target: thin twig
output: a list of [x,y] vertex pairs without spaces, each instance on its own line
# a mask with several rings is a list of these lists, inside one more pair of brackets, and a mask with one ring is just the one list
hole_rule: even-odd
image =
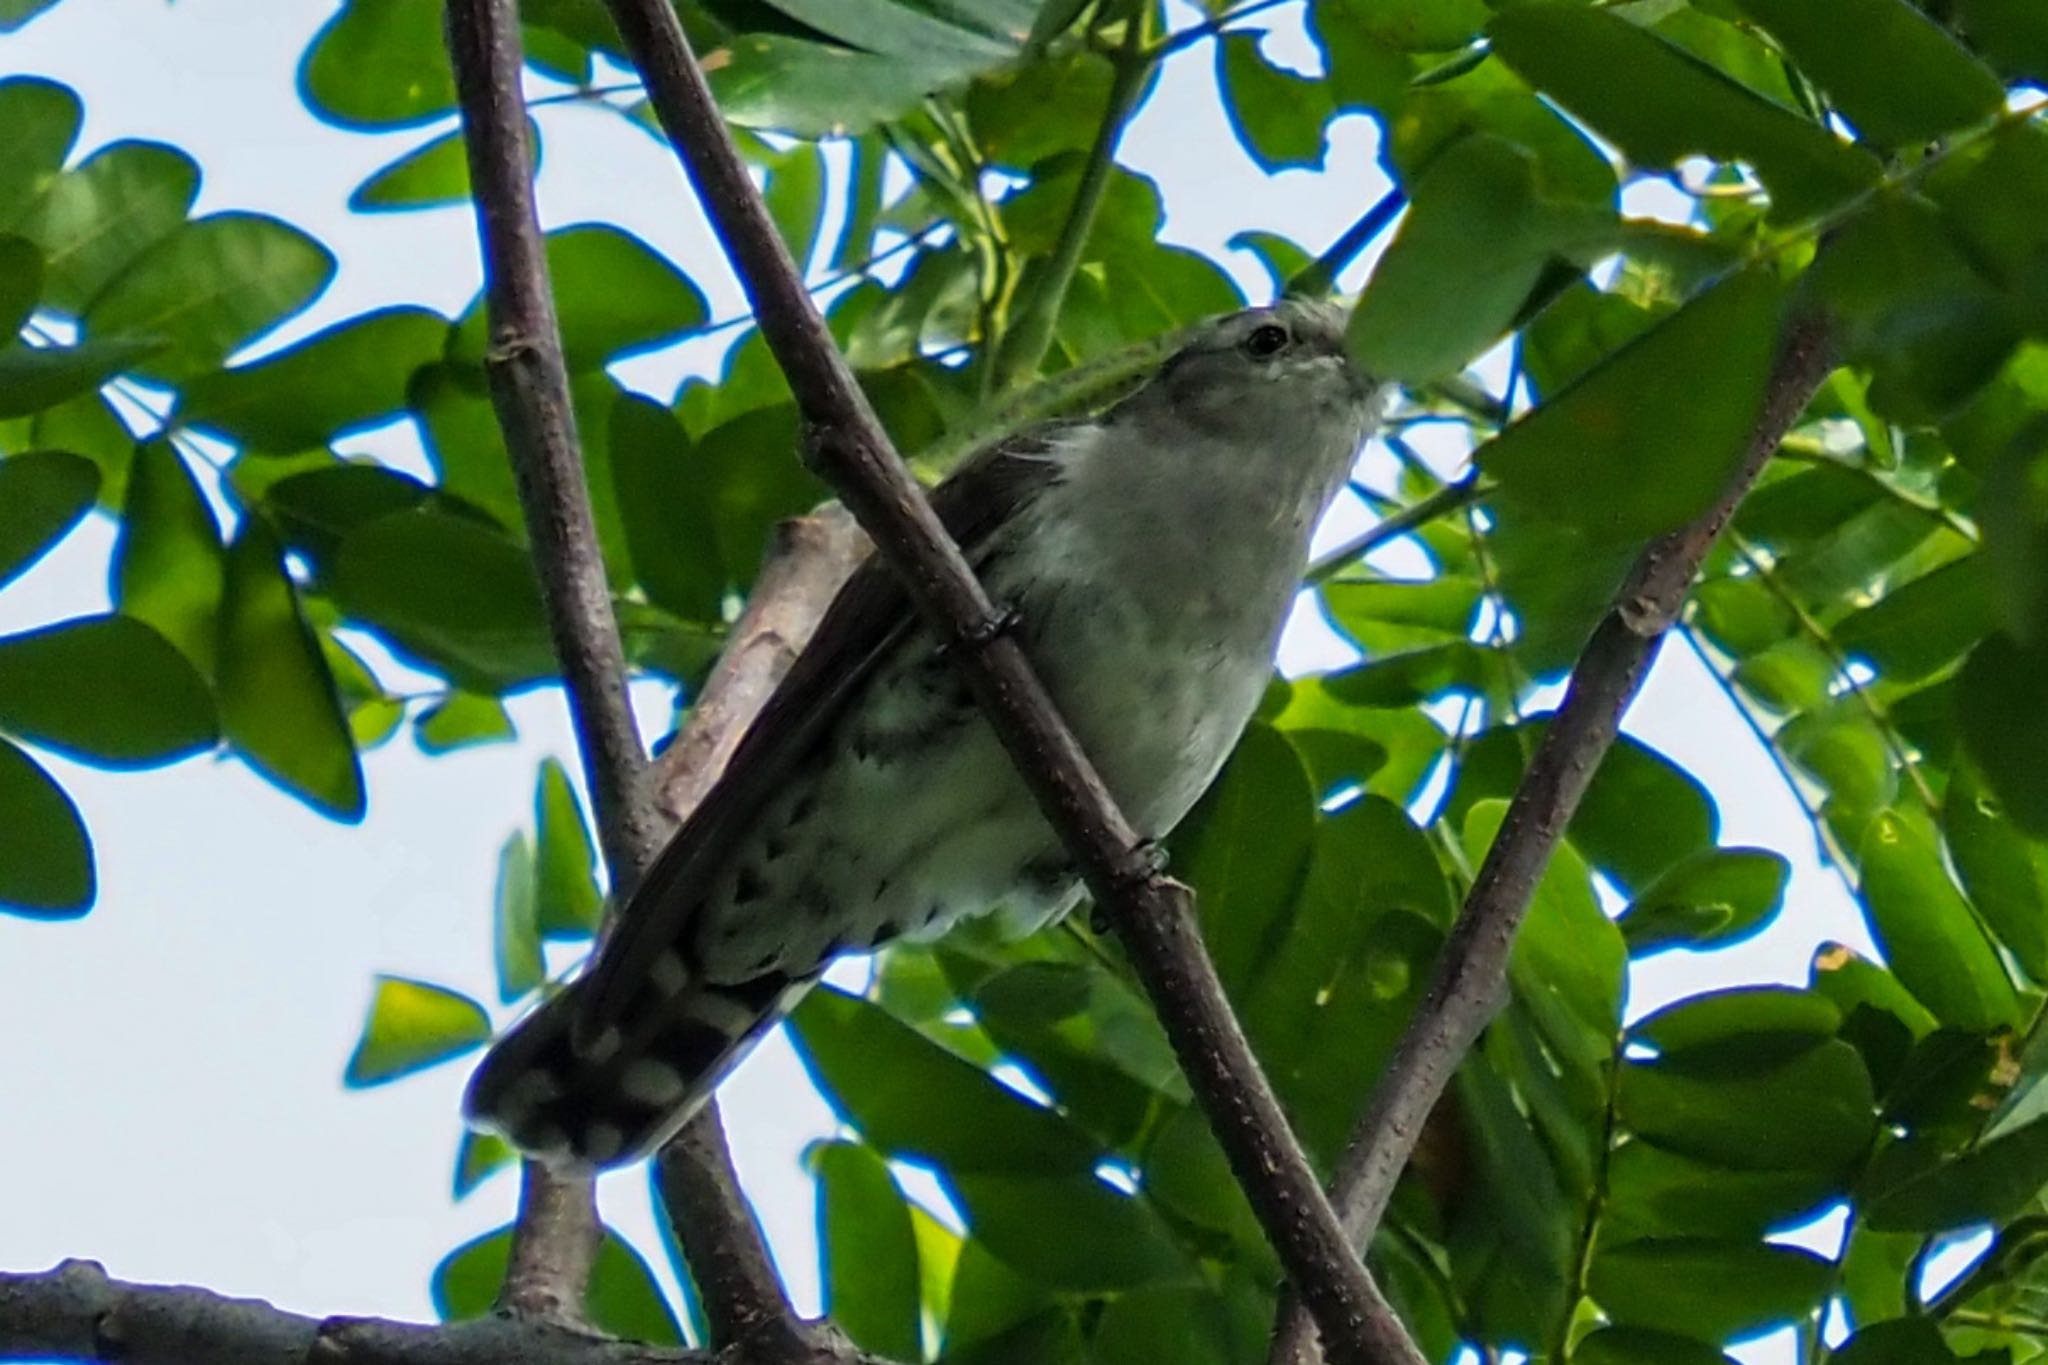
[[1035,373],[1050,347],[1060,310],[1079,266],[1115,165],[1114,149],[1157,61],[1142,50],[1149,6],[1136,6],[1127,14],[1122,45],[1113,56],[1114,74],[1104,110],[1061,230],[1016,318],[998,345],[992,366],[992,392],[1001,393]]
[[[1564,696],[1522,778],[1437,963],[1431,984],[1392,1055],[1339,1166],[1332,1192],[1356,1245],[1368,1245],[1430,1111],[1454,1070],[1502,1002],[1510,947],[1536,886],[1602,758],[1619,732],[1622,716],[1646,679],[1664,635],[1677,621],[1690,585],[1706,553],[1832,366],[1830,345],[1822,323],[1802,316],[1788,325],[1744,459],[1719,498],[1693,522],[1649,544],[1580,655]],[[1285,1303],[1268,1361],[1290,1363],[1313,1360],[1314,1340],[1303,1315]]]
[[[523,56],[515,0],[449,0],[446,24],[483,246],[490,331],[486,363],[496,413],[511,456],[554,646],[559,660],[613,892],[623,898],[657,850],[662,835],[640,782],[647,760],[627,693],[625,659],[595,533],[531,180],[528,135],[520,84]],[[527,1161],[500,1306],[517,1315],[578,1322],[601,1233],[591,1180],[565,1178]],[[726,1207],[740,1212],[693,1232],[698,1240],[734,1247],[765,1263],[758,1228],[745,1216],[714,1105],[692,1121],[707,1180],[727,1187]],[[771,1272],[749,1286],[755,1315],[796,1319]]]
[[902,579],[918,610],[939,630],[992,725],[1103,909],[1117,928],[1269,1238],[1342,1361],[1421,1362],[1420,1355],[1356,1257],[1229,1010],[1196,932],[1187,889],[1163,877],[1066,726],[1003,621],[886,437],[806,292],[726,129],[674,11],[664,0],[606,0],[657,111],[729,254],[806,421],[806,455],[834,486]]
[[1480,484],[1475,471],[1410,505],[1382,517],[1373,527],[1327,552],[1311,564],[1306,581],[1315,584],[1324,583],[1353,563],[1376,550],[1443,516],[1482,503],[1493,490],[1490,486]]
[[1287,282],[1283,293],[1290,297],[1323,298],[1334,290],[1336,280],[1391,224],[1408,202],[1404,189],[1398,185],[1389,189],[1376,201],[1319,256]]

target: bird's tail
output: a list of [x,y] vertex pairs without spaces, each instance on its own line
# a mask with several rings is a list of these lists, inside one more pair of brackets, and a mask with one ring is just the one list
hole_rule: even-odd
[[589,1170],[623,1164],[649,1154],[682,1127],[702,1106],[720,1081],[816,980],[772,973],[735,985],[691,980],[657,993],[659,1001],[580,1044],[574,1038],[580,988],[572,983],[518,1023],[491,1048],[472,1077],[464,1098],[464,1115],[476,1127],[497,1133],[526,1154],[558,1168]]

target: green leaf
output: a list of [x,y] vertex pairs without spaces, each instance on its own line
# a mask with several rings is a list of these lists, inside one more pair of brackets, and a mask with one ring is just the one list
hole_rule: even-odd
[[351,429],[367,425],[403,410],[413,371],[439,358],[448,337],[448,320],[422,308],[392,307],[356,316],[254,362],[195,378],[185,388],[178,420],[210,429],[254,451],[285,454],[323,445]]
[[415,739],[423,752],[435,756],[475,744],[496,742],[517,737],[513,722],[501,702],[494,698],[456,690],[430,706],[419,716],[415,729]]
[[1380,42],[1403,52],[1444,52],[1464,47],[1482,33],[1492,11],[1480,0],[1322,0],[1333,13],[1327,22],[1358,27]]
[[83,114],[81,102],[71,89],[56,82],[34,77],[17,77],[0,82],[0,229],[11,227],[45,194],[58,175],[77,137]]
[[40,918],[65,918],[86,912],[97,893],[94,861],[89,835],[76,805],[48,773],[27,754],[0,737],[0,828],[9,831],[9,855],[0,861],[0,908]]
[[1324,125],[1334,111],[1326,85],[1273,66],[1260,54],[1258,34],[1247,32],[1232,32],[1221,35],[1214,45],[1217,77],[1225,112],[1238,139],[1260,167],[1267,172],[1318,166],[1323,159]]
[[1966,30],[1974,46],[2005,67],[2038,81],[2048,80],[2048,16],[2031,0],[1959,0],[1958,8]]
[[1899,1183],[1873,1190],[1862,1202],[1865,1220],[1877,1230],[1934,1233],[1981,1223],[2004,1223],[2032,1204],[2048,1180],[2048,1119],[2037,1119],[1953,1158],[1919,1169]]
[[1670,1332],[1635,1326],[1609,1326],[1596,1331],[1581,1340],[1571,1353],[1572,1365],[1733,1365],[1732,1359],[1711,1345]]
[[1938,1325],[1931,1318],[1903,1318],[1866,1325],[1829,1354],[1830,1365],[1955,1365],[1958,1359],[1948,1346]]
[[[401,514],[431,500],[433,491],[413,477],[383,466],[367,463],[344,463],[312,468],[280,478],[261,493],[261,501],[291,548],[308,555],[317,573],[324,572],[336,556],[342,542],[353,531],[384,517]],[[252,466],[259,473],[287,467],[284,461],[266,461]]]
[[1941,567],[1887,593],[1880,601],[1851,613],[1831,630],[1835,640],[1845,654],[1866,660],[1888,680],[1902,682],[1920,681],[1965,654],[1996,622],[1996,612],[1983,556],[1971,555]]
[[0,234],[0,340],[12,339],[21,331],[35,311],[42,295],[44,279],[44,258],[34,242],[18,236]]
[[1096,1146],[1061,1116],[1019,1096],[976,1067],[887,1015],[873,1003],[823,986],[811,992],[791,1017],[792,1036],[802,1060],[834,1109],[873,1146],[888,1156],[933,1162],[952,1173],[1092,1172],[1097,1162]]
[[345,1070],[344,1083],[355,1088],[387,1082],[463,1054],[488,1041],[492,1031],[489,1016],[480,1004],[460,993],[444,987],[412,979],[382,975],[376,976],[373,996],[359,1040]]
[[1920,424],[1944,419],[1993,378],[2020,338],[2007,300],[1978,274],[1933,207],[1915,198],[1887,195],[1830,236],[1809,274],[1808,286],[1831,310],[1843,355],[1872,373],[1868,397],[1871,408],[1892,421]]
[[764,173],[763,199],[771,218],[801,273],[808,268],[816,251],[819,231],[823,225],[827,192],[823,154],[816,144],[800,142],[780,152],[770,152],[760,160]]
[[1795,0],[1735,0],[1741,9],[1775,36],[1799,67],[1828,93],[1838,111],[1871,140],[1891,148],[1926,142],[1987,117],[1999,108],[2005,95],[2000,82],[1925,14],[1904,0],[1836,0],[1824,12]]
[[[360,213],[433,207],[467,201],[471,188],[466,146],[461,130],[456,128],[428,140],[372,173],[349,195],[348,208]],[[526,121],[530,171],[538,171],[541,153],[540,126],[531,117]]]
[[690,621],[719,621],[727,576],[720,560],[712,503],[700,485],[704,472],[679,421],[670,410],[639,395],[622,392],[610,411],[610,447],[616,496],[636,578],[651,601]]
[[[546,234],[547,263],[556,303],[565,360],[571,371],[595,369],[617,359],[671,342],[706,321],[708,314],[702,293],[674,264],[636,236],[604,224],[579,224],[557,229]],[[459,321],[449,347],[449,358],[460,363],[481,364],[487,344],[486,308],[481,294]]]
[[1974,907],[2036,983],[2048,983],[2048,843],[2022,835],[2005,817],[2002,806],[1970,764],[1957,765],[1943,802],[1944,833],[1951,858]]
[[1679,945],[1696,949],[1741,941],[1769,924],[1782,905],[1790,874],[1790,864],[1779,854],[1766,849],[1710,848],[1698,851],[1668,869],[1634,898],[1617,922],[1633,956]]
[[501,1002],[509,1003],[540,987],[546,976],[536,909],[536,872],[533,845],[524,832],[515,831],[500,848],[494,903],[494,959]]
[[[604,1228],[582,1306],[589,1325],[610,1336],[658,1347],[682,1346],[682,1332],[644,1258],[613,1229]],[[449,1253],[434,1270],[429,1287],[437,1314],[445,1322],[480,1318],[494,1311],[509,1261],[512,1230],[508,1227],[480,1236]]]
[[2048,837],[2048,713],[2041,708],[2038,681],[2048,674],[2048,641],[2030,647],[2017,644],[2008,634],[1993,633],[1971,653],[1960,678],[1957,707],[1964,743],[2013,824],[2037,837]]
[[744,127],[778,130],[802,138],[860,134],[913,108],[927,93],[948,82],[958,69],[956,62],[888,56],[771,33],[748,33],[735,36],[724,50],[730,59],[710,72],[710,83],[721,110],[731,122]]
[[246,518],[226,556],[220,612],[217,685],[222,727],[235,750],[257,771],[329,817],[350,823],[360,820],[367,804],[359,758],[319,641],[302,614],[296,588],[284,570],[281,546],[255,518]]
[[2048,424],[2038,422],[1990,463],[1974,511],[1982,525],[1985,547],[1982,559],[1991,583],[1991,605],[2013,639],[2038,647],[2048,640]]
[[1012,1268],[1038,1284],[1063,1292],[1102,1293],[1151,1284],[1191,1281],[1196,1271],[1150,1203],[1110,1186],[1094,1173],[955,1169],[949,1181],[975,1239]]
[[300,92],[308,106],[324,118],[348,127],[370,130],[423,122],[455,108],[455,91],[438,7],[405,0],[347,0],[307,46],[298,74]]
[[1346,337],[1354,358],[1370,373],[1412,384],[1457,371],[1508,331],[1524,310],[1555,257],[1612,220],[1609,212],[1574,202],[1552,202],[1539,196],[1534,156],[1507,142],[1481,133],[1460,141],[1434,160],[1415,185],[1409,212],[1352,316]]
[[547,758],[540,766],[535,795],[536,841],[533,860],[535,918],[540,934],[552,937],[583,937],[594,933],[602,916],[603,897],[595,878],[596,854],[573,784],[559,759]]
[[1805,1221],[1840,1200],[1844,1188],[1842,1172],[1806,1170],[1741,1171],[1691,1158],[1645,1142],[1629,1141],[1612,1152],[1608,1159],[1608,1191],[1601,1230],[1602,1240],[1618,1244],[1647,1237],[1661,1238],[1697,1236],[1761,1240],[1767,1231]]
[[62,451],[44,449],[0,460],[0,588],[21,574],[68,533],[92,507],[100,482],[98,470],[88,459]]
[[1492,52],[1513,69],[1621,149],[1632,162],[1671,168],[1694,154],[1753,165],[1771,194],[1771,217],[1786,222],[1808,218],[1870,186],[1879,176],[1877,159],[1732,80],[1713,67],[1610,10],[1551,3],[1517,5],[1496,15],[1491,26]]
[[1824,995],[1782,986],[1727,987],[1677,1001],[1640,1020],[1630,1030],[1632,1038],[1650,1043],[1663,1058],[1691,1071],[1724,1069],[1724,1064],[1765,1066],[1809,1050],[1833,1037],[1842,1024],[1842,1010]]
[[116,614],[74,619],[21,634],[0,637],[0,728],[78,759],[114,768],[143,768],[170,762],[210,747],[218,739],[213,706],[205,681],[173,646],[143,622]]
[[1255,723],[1247,729],[1219,778],[1171,837],[1169,848],[1176,874],[1194,888],[1204,936],[1222,980],[1234,991],[1248,984],[1252,972],[1272,944],[1304,869],[1316,818],[1316,797],[1298,753],[1272,728]]
[[120,534],[113,553],[113,596],[122,613],[152,625],[208,677],[214,676],[218,642],[216,625],[223,585],[223,557],[216,517],[182,458],[168,440],[151,440],[133,446]]
[[176,382],[216,369],[235,350],[306,307],[326,286],[337,268],[332,254],[316,240],[281,220],[258,214],[224,213],[189,221],[142,251],[93,298],[81,321],[88,335],[99,338],[122,336],[160,340],[166,347],[137,368],[151,377]]
[[530,560],[523,549],[497,531],[474,520],[423,507],[377,519],[346,535],[334,565],[331,589],[343,611],[377,629],[395,648],[450,676],[467,690],[493,694],[554,675],[557,669]]
[[1215,1292],[1205,1288],[1144,1288],[1120,1294],[1108,1302],[1096,1321],[1088,1355],[1091,1365],[1155,1365],[1160,1361],[1178,1365],[1225,1365],[1252,1358],[1241,1349],[1245,1344],[1241,1322],[1233,1322],[1226,1303]]
[[1702,1067],[1682,1053],[1653,1062],[1633,1062],[1623,1065],[1617,1112],[1628,1128],[1643,1140],[1714,1165],[1739,1170],[1806,1170],[1841,1173],[1864,1153],[1875,1131],[1876,1113],[1870,1078],[1859,1053],[1847,1043],[1831,1040],[1807,1047],[1784,1061],[1772,1056],[1787,1043],[1762,1031],[1748,1040],[1759,1056],[1742,1058],[1740,1036],[1722,1040],[1706,1054],[1714,1064]]
[[1475,459],[1517,498],[1602,540],[1637,540],[1673,529],[1707,507],[1726,485],[1744,455],[1755,424],[1778,341],[1783,287],[1767,273],[1753,268],[1719,284],[1602,362],[1576,383],[1480,449]]
[[496,1135],[465,1129],[459,1143],[452,1185],[452,1197],[458,1201],[464,1198],[494,1172],[517,1164],[519,1154],[509,1143]]
[[0,349],[0,418],[18,417],[52,407],[79,395],[94,392],[115,375],[137,366],[138,362],[161,349],[155,342],[118,338],[94,338],[73,346],[33,346],[18,342]]
[[1938,838],[1925,817],[1894,808],[1873,818],[1862,839],[1859,858],[1863,873],[1863,901],[1872,932],[1887,961],[1906,987],[1944,1023],[1959,1028],[1987,1031],[2019,1024],[2022,1009],[2010,978],[1974,912],[1949,879],[1941,859]]
[[1832,1280],[1832,1264],[1808,1251],[1784,1246],[1694,1238],[1644,1240],[1599,1248],[1590,1267],[1587,1286],[1603,1310],[1620,1324],[1660,1328],[1683,1323],[1689,1335],[1715,1341],[1759,1332],[1770,1326],[1806,1316],[1827,1292]]
[[885,1162],[869,1148],[845,1141],[829,1141],[812,1148],[807,1160],[816,1176],[824,1312],[860,1349],[892,1360],[910,1362],[923,1358],[919,1258],[910,1209]]
[[200,182],[200,167],[186,152],[157,142],[121,141],[100,148],[79,165],[59,176],[21,228],[45,250],[47,268],[47,303],[75,315],[84,312],[105,285],[147,248],[182,225],[196,198]]

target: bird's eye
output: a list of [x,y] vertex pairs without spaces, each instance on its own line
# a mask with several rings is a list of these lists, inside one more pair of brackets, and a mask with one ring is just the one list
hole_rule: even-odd
[[1253,358],[1268,358],[1278,353],[1288,345],[1291,339],[1286,328],[1275,324],[1266,324],[1258,327],[1249,334],[1243,344],[1245,352]]

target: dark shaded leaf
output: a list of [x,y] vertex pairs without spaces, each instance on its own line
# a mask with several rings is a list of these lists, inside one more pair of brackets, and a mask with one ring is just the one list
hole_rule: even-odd
[[1552,3],[1518,5],[1495,16],[1491,28],[1493,53],[1617,146],[1634,162],[1673,168],[1694,153],[1753,165],[1771,193],[1773,217],[1782,221],[1804,219],[1873,184],[1879,169],[1875,158],[1744,87],[1697,58],[1609,10]]
[[94,860],[89,835],[76,805],[67,794],[29,755],[0,737],[0,827],[9,831],[9,853],[0,860],[0,908],[38,918],[67,918],[86,912],[97,893]]
[[13,226],[47,191],[58,176],[78,134],[84,111],[74,91],[56,82],[34,77],[15,77],[0,83],[0,230]]
[[1971,653],[1961,676],[1956,704],[1964,743],[2013,824],[2037,837],[2048,837],[2048,712],[2041,707],[2039,681],[2048,675],[2048,640],[2031,647],[2022,646],[2003,633],[1993,633]]
[[791,1017],[792,1035],[803,1061],[837,1113],[885,1155],[935,1162],[954,1175],[983,1170],[1003,1174],[1092,1172],[1097,1162],[1095,1145],[1058,1114],[1029,1102],[977,1068],[889,1016],[873,1003],[823,987],[812,991]]
[[2048,984],[2048,844],[2020,833],[2005,817],[2001,804],[1967,763],[1954,771],[1943,804],[1943,826],[1948,850],[1974,907],[2035,982]]
[[1897,1184],[1879,1184],[1862,1202],[1865,1218],[1872,1227],[1883,1231],[1938,1232],[1986,1222],[2003,1223],[2030,1205],[2048,1180],[2048,1119],[2037,1119],[1960,1155],[1913,1172]]
[[44,449],[0,460],[0,588],[16,578],[66,535],[92,507],[100,482],[98,470],[88,459],[63,451]]
[[210,747],[217,737],[214,709],[205,681],[185,658],[151,627],[131,617],[105,615],[72,620],[0,639],[0,728],[78,759],[114,768],[139,768],[168,763]]
[[33,346],[18,342],[0,350],[0,418],[21,416],[60,404],[79,395],[94,392],[116,374],[130,369],[161,348],[153,342],[120,338],[88,339],[75,346]]
[[1238,139],[1259,166],[1266,171],[1317,166],[1323,160],[1324,124],[1334,111],[1326,85],[1273,66],[1260,53],[1258,36],[1247,31],[1222,34],[1214,45],[1217,78],[1225,112]]
[[1972,555],[1937,569],[1890,592],[1879,601],[1844,618],[1831,632],[1844,653],[1867,660],[1887,679],[1902,682],[1918,681],[1962,656],[1995,624],[1996,614],[1982,556]]
[[344,1082],[353,1088],[379,1084],[469,1052],[491,1038],[491,1021],[482,1006],[459,992],[421,981],[382,975],[376,977],[372,999],[358,1043],[345,1069]]
[[1832,1265],[1813,1253],[1790,1247],[1743,1242],[1658,1238],[1599,1248],[1591,1264],[1587,1285],[1603,1310],[1620,1323],[1661,1329],[1681,1322],[1692,1336],[1719,1341],[1806,1316],[1827,1292],[1832,1280]]
[[1875,1102],[1868,1073],[1856,1049],[1840,1041],[1823,1041],[1773,1065],[1768,1050],[1748,1065],[1739,1065],[1739,1044],[1724,1039],[1712,1053],[1721,1060],[1711,1071],[1692,1072],[1684,1055],[1624,1065],[1617,1110],[1624,1123],[1643,1140],[1712,1164],[1738,1170],[1785,1170],[1842,1171],[1865,1151],[1876,1128]]
[[363,816],[367,800],[359,758],[318,638],[302,614],[296,588],[285,571],[281,547],[255,517],[246,519],[226,555],[219,621],[217,687],[222,729],[236,751],[256,770],[331,818],[352,823]]
[[1950,1365],[1958,1359],[1949,1349],[1939,1327],[1930,1318],[1903,1318],[1878,1322],[1863,1327],[1829,1354],[1831,1365]]
[[1823,12],[1792,0],[1735,0],[1746,13],[1774,35],[1801,69],[1827,91],[1838,110],[1868,138],[1892,148],[1930,140],[1989,116],[2000,107],[2004,94],[2000,81],[1918,9],[1904,0],[1838,0]]
[[1040,1284],[1059,1291],[1093,1293],[1193,1280],[1194,1267],[1179,1249],[1166,1225],[1146,1201],[1112,1187],[1092,1172],[955,1170],[950,1182],[976,1240],[1013,1269]]
[[[1766,272],[1751,269],[1721,283],[1626,346],[1556,397],[1479,450],[1476,461],[1520,499],[1603,540],[1635,540],[1675,528],[1706,507],[1725,485],[1747,448],[1779,336],[1782,286]],[[1605,18],[1593,11],[1570,11],[1591,18]],[[1532,13],[1525,7],[1502,17]]]
[[20,332],[36,310],[42,295],[44,280],[44,261],[42,253],[34,242],[20,236],[0,235],[0,340],[12,339]]
[[209,428],[254,451],[286,454],[326,444],[336,436],[402,411],[413,370],[439,358],[448,334],[448,320],[425,308],[395,307],[358,315],[260,360],[196,378],[186,386],[178,417],[185,423]]
[[1733,1365],[1731,1359],[1711,1345],[1669,1332],[1634,1326],[1609,1326],[1594,1332],[1580,1341],[1571,1354],[1572,1365]]
[[[635,394],[621,393],[610,412],[610,451],[617,501],[637,580],[652,601],[688,620],[718,621],[728,580],[720,558],[711,502],[700,485],[706,474],[678,420],[669,409]],[[764,459],[777,459],[777,452],[761,452]]]

